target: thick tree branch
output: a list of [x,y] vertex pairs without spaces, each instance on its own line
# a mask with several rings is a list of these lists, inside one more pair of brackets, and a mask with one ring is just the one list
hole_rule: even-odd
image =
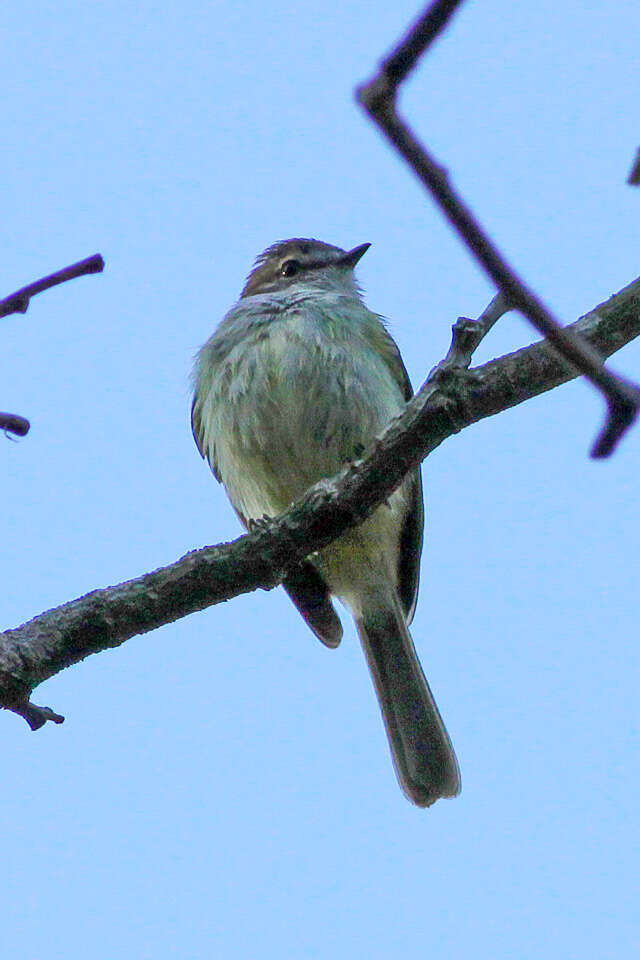
[[[575,378],[578,374],[546,340],[468,371],[464,357],[457,364],[439,364],[401,417],[392,423],[366,458],[351,465],[335,477],[316,485],[286,514],[234,542],[193,551],[174,564],[122,584],[95,592],[40,615],[19,628],[0,633],[0,704],[38,723],[61,717],[29,703],[30,692],[44,680],[81,659],[208,606],[258,588],[271,589],[281,581],[286,570],[369,515],[396,488],[408,472],[451,435],[476,422]],[[571,326],[605,357],[610,355],[640,334],[640,278]]]
[[494,243],[449,181],[447,172],[426,149],[397,110],[396,101],[399,86],[426,50],[446,27],[462,0],[435,0],[381,65],[378,73],[356,93],[365,110],[427,188],[465,244],[513,307],[519,310],[550,343],[603,393],[607,403],[607,420],[592,448],[592,457],[607,457],[636,418],[640,404],[640,388],[605,369],[599,353],[570,327],[562,327],[548,308],[516,272]]

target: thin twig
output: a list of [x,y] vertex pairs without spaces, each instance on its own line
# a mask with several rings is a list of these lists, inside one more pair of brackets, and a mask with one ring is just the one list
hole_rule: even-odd
[[[444,375],[427,380],[401,417],[391,423],[369,454],[334,477],[312,487],[284,516],[269,521],[234,542],[192,552],[178,562],[128,582],[100,590],[44,613],[20,627],[0,634],[0,705],[23,715],[32,690],[41,682],[89,655],[116,646],[134,636],[250,590],[274,588],[292,567],[310,553],[323,547],[362,520],[392,493],[408,472],[451,435],[476,422],[522,402],[576,377],[578,372],[543,341],[468,371],[464,362]],[[640,278],[575,323],[574,328],[606,356],[640,335]]]
[[403,40],[383,62],[377,75],[357,90],[357,97],[367,112],[429,190],[449,221],[513,308],[518,309],[580,373],[584,374],[605,396],[608,408],[607,420],[591,451],[593,457],[607,457],[636,417],[640,403],[640,388],[609,372],[603,365],[602,358],[584,339],[559,324],[549,310],[516,273],[450,183],[447,172],[429,153],[398,113],[395,102],[399,84],[415,65],[418,59],[445,27],[462,1],[437,0],[426,11]]
[[381,65],[381,73],[396,87],[404,80],[413,68],[420,57],[443,31],[452,18],[458,7],[462,5],[465,0],[438,0],[429,6],[423,15],[410,27],[405,36]]
[[99,253],[53,273],[30,284],[18,290],[0,301],[0,318],[15,313],[26,313],[31,297],[52,287],[84,275],[101,272],[104,268],[104,260]]
[[58,724],[63,723],[65,718],[63,716],[56,713],[48,707],[41,707],[29,701],[17,705],[12,708],[13,712],[25,719],[32,731],[38,730],[48,721]]
[[468,369],[473,355],[482,341],[501,317],[512,309],[504,294],[500,292],[491,301],[479,317],[475,320],[460,316],[452,327],[452,341],[446,356],[434,369],[428,379],[444,370],[459,369]]
[[627,182],[630,185],[636,186],[640,185],[640,148],[638,148],[634,160]]
[[[0,301],[0,318],[16,313],[25,313],[29,306],[31,297],[52,287],[84,275],[101,272],[104,268],[104,261],[100,253],[66,267],[34,282],[18,290]],[[28,420],[20,415],[0,412],[0,429],[7,434],[13,434],[17,436],[24,436],[30,431],[30,424]]]
[[24,436],[29,432],[30,424],[28,420],[18,415],[4,412],[0,412],[0,429],[6,433],[10,433],[19,436]]

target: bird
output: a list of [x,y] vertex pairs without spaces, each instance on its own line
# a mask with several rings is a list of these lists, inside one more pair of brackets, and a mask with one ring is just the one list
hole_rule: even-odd
[[[400,352],[381,316],[368,310],[353,270],[371,245],[367,242],[348,250],[314,239],[294,238],[274,243],[257,257],[238,299],[197,354],[193,374],[192,432],[196,443],[246,529],[283,513],[315,483],[331,476],[366,452],[393,419],[402,413],[413,392]],[[339,599],[353,617],[377,695],[397,778],[407,798],[421,808],[460,792],[460,773],[452,744],[420,664],[409,630],[417,602],[424,519],[420,467],[413,469],[398,488],[365,520],[288,572],[282,584],[312,632],[330,649],[339,646],[343,628],[331,598]]]

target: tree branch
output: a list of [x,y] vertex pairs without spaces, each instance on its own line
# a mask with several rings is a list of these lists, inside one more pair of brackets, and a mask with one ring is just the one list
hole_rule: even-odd
[[435,0],[381,65],[379,72],[357,90],[357,97],[365,110],[431,193],[449,221],[474,256],[514,308],[519,310],[554,347],[602,392],[607,402],[608,414],[606,422],[592,448],[592,457],[606,457],[611,453],[623,435],[636,418],[640,404],[640,387],[627,382],[606,369],[597,351],[571,328],[562,327],[547,307],[525,283],[502,254],[449,181],[447,172],[429,153],[397,111],[396,100],[399,85],[446,26],[463,0]]
[[[443,440],[466,427],[575,378],[579,373],[546,341],[542,341],[467,371],[469,344],[451,347],[460,362],[439,364],[400,417],[393,421],[364,460],[357,461],[333,478],[317,484],[283,516],[232,542],[191,552],[176,563],[117,586],[95,591],[81,598],[44,613],[20,627],[0,634],[0,705],[37,722],[62,717],[29,703],[30,692],[41,682],[89,655],[119,645],[134,635],[148,631],[219,602],[258,588],[270,589],[280,583],[286,571],[310,553],[327,545],[350,527],[366,518],[402,481],[407,472],[429,455]],[[594,348],[607,357],[640,334],[640,278],[571,326],[572,333],[581,335]],[[481,317],[476,336],[486,329]],[[495,302],[482,316],[496,312]],[[454,326],[454,344],[460,333]]]
[[448,353],[429,376],[429,380],[434,373],[456,368],[467,369],[470,365],[473,354],[484,338],[503,315],[512,309],[503,294],[498,293],[476,321],[460,316],[452,328],[452,340]]
[[100,272],[104,269],[104,261],[100,253],[66,267],[42,278],[18,290],[0,301],[0,318],[15,313],[25,313],[29,306],[31,297],[52,287],[84,275]]
[[[0,301],[0,318],[16,313],[25,313],[29,306],[31,297],[52,287],[84,275],[100,272],[104,269],[104,261],[100,253],[66,267],[34,282],[16,291]],[[18,436],[24,436],[30,431],[30,424],[28,420],[16,414],[0,412],[0,429]]]
[[628,185],[636,186],[640,185],[640,148],[638,148],[627,181]]
[[7,433],[12,433],[18,436],[24,436],[29,432],[30,424],[28,420],[16,414],[4,412],[0,412],[0,428]]

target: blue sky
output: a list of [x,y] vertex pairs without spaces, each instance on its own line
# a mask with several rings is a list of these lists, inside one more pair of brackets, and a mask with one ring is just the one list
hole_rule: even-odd
[[[629,436],[611,461],[595,463],[586,456],[604,411],[591,388],[578,382],[476,426],[444,444],[424,465],[427,519],[421,598],[412,631],[462,765],[463,795],[424,812],[408,805],[396,785],[373,693],[351,625],[337,652],[320,647],[280,590],[238,598],[85,661],[41,686],[35,699],[67,715],[66,724],[32,733],[14,714],[2,715],[3,955],[31,958],[329,958],[402,956],[607,960],[631,955],[640,935],[637,915],[639,750],[637,600],[639,430]],[[3,442],[4,626],[16,625],[50,606],[170,562],[192,548],[238,535],[234,513],[197,454],[188,425],[190,367],[194,353],[237,296],[254,256],[275,239],[307,234],[345,247],[373,243],[358,269],[370,307],[387,316],[416,386],[446,349],[455,317],[480,313],[494,291],[419,187],[355,105],[352,92],[420,10],[413,2],[273,3],[86,3],[58,1],[2,8],[3,293],[99,250],[107,270],[40,295],[25,315],[3,320],[2,408],[30,417],[33,431],[20,443]],[[571,321],[637,277],[640,192],[624,185],[639,138],[636,3],[486,1],[470,3],[407,86],[402,106],[511,259],[564,321]],[[523,320],[510,315],[486,338],[479,361],[536,339]],[[613,368],[640,380],[640,345],[631,345],[614,358]]]

